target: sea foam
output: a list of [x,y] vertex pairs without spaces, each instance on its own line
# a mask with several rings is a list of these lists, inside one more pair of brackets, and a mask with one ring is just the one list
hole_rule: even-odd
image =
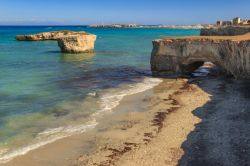
[[[90,117],[93,119],[86,124],[73,126],[67,126],[48,129],[38,134],[35,140],[36,143],[31,144],[15,150],[11,151],[8,152],[8,149],[0,150],[0,163],[5,163],[20,155],[24,155],[30,151],[38,148],[63,138],[82,133],[90,129],[92,129],[98,124],[96,121],[95,117],[101,113],[110,112],[116,107],[117,107],[122,99],[126,96],[136,94],[150,89],[156,86],[160,83],[162,82],[162,80],[157,78],[150,78],[146,77],[142,82],[132,84],[117,88],[111,89],[110,89],[105,93],[102,95],[100,95],[99,101],[100,107],[101,109],[99,110]],[[95,95],[91,94],[88,95],[90,96],[97,96],[96,92],[95,91]]]
[[2,150],[2,153],[0,157],[0,163],[5,163],[20,155],[24,155],[30,151],[36,149],[45,145],[53,142],[63,138],[68,137],[75,134],[79,134],[84,132],[95,127],[97,124],[97,122],[93,121],[92,121],[87,124],[74,126],[60,127],[52,129],[45,130],[44,132],[38,134],[37,138],[34,138],[38,141],[37,142],[9,152],[7,153],[5,153],[9,150],[7,149]]
[[126,96],[127,96],[139,93],[150,89],[156,86],[160,83],[162,82],[162,80],[157,78],[150,78],[146,77],[142,82],[128,85],[127,87],[122,87],[118,90],[114,89],[103,95],[100,100],[99,103],[101,107],[101,110],[100,110],[93,115],[95,115],[100,113],[103,112],[111,111],[120,104],[120,101]]

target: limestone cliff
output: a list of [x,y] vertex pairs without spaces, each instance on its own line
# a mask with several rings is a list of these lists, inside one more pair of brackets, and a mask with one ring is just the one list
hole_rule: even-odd
[[239,79],[250,79],[250,33],[240,36],[231,36],[226,37],[212,36],[208,37],[202,36],[191,37],[173,38],[167,38],[153,41],[153,48],[151,60],[151,65],[152,71],[154,75],[169,74],[179,74],[184,73],[191,72],[201,66],[205,62],[209,61],[220,67],[230,74]]
[[203,36],[231,36],[242,35],[250,32],[250,26],[230,26],[228,27],[221,27],[205,28],[201,29],[201,31],[200,35]]

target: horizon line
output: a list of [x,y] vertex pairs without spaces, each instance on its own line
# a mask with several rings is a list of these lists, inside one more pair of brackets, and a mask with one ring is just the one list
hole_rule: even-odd
[[[0,24],[0,26],[83,26],[100,25],[128,25],[133,23],[113,23],[111,24],[88,24],[84,25],[80,24]],[[200,23],[202,24],[196,23],[198,24],[136,24],[134,25],[143,26],[161,26],[159,25],[166,26],[184,26],[201,25],[210,25],[215,23],[202,23],[204,24]]]

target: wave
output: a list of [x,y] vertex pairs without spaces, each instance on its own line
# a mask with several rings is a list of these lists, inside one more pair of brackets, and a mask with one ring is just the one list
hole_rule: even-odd
[[[100,110],[94,114],[94,116],[102,112],[112,111],[113,109],[119,105],[121,100],[126,96],[132,95],[135,94],[151,89],[156,86],[160,83],[162,82],[162,80],[158,78],[150,78],[146,77],[143,81],[139,83],[131,84],[127,86],[119,88],[119,90],[115,89],[111,90],[107,93],[102,96],[99,102],[100,106],[101,106],[101,110]],[[121,89],[123,90],[120,90]]]
[[28,145],[24,147],[13,150],[5,149],[0,150],[0,163],[5,163],[20,155],[24,155],[30,151],[38,148],[63,138],[78,134],[84,133],[86,131],[94,128],[98,124],[96,121],[96,116],[106,112],[110,112],[119,105],[121,100],[126,96],[136,94],[150,89],[158,85],[163,80],[156,78],[150,78],[146,77],[142,82],[122,86],[118,88],[110,89],[103,93],[99,95],[97,92],[89,93],[88,96],[97,98],[101,109],[99,110],[90,117],[92,119],[88,123],[80,125],[59,127],[48,129],[38,134],[35,139],[33,144]]
[[27,146],[5,153],[9,150],[7,149],[2,150],[2,155],[0,152],[1,157],[0,158],[0,163],[5,163],[9,161],[18,156],[27,154],[30,151],[36,149],[45,145],[56,141],[63,138],[71,136],[75,134],[80,134],[90,129],[94,128],[97,124],[97,122],[93,121],[88,124],[74,126],[60,127],[52,129],[45,130],[44,132],[38,134],[37,138],[34,140],[43,140]]

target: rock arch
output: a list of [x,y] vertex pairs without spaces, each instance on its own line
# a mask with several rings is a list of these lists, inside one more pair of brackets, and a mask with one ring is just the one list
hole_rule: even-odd
[[245,34],[247,35],[228,37],[209,37],[201,36],[193,37],[173,38],[169,38],[157,40],[153,41],[153,49],[151,59],[151,65],[152,71],[154,75],[160,75],[179,74],[194,70],[196,68],[200,67],[202,63],[208,61],[213,63],[217,66],[221,68],[227,73],[232,75],[237,78],[250,79],[250,34]]
[[200,67],[206,62],[210,62],[223,69],[223,64],[221,58],[218,54],[218,53],[211,49],[212,48],[207,47],[202,44],[197,44],[194,46],[185,46],[184,50],[183,48],[182,50],[182,54],[186,52],[188,53],[188,54],[179,59],[180,71],[178,72],[183,73],[191,73]]

